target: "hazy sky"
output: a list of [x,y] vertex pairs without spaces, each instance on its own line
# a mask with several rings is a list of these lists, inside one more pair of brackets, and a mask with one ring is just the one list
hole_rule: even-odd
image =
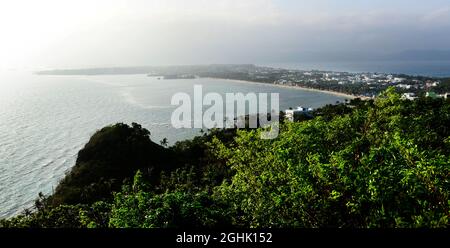
[[450,50],[450,0],[312,0],[163,0],[159,1],[141,0],[0,0],[0,68],[26,67],[37,68],[64,68],[73,67],[217,63],[274,63],[314,58],[329,59],[347,54],[351,57],[370,57],[405,50]]

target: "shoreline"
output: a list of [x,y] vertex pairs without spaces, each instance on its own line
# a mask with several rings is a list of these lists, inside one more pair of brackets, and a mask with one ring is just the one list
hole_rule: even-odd
[[344,97],[352,99],[360,98],[364,100],[370,99],[370,97],[354,95],[340,92],[327,90],[322,90],[318,89],[299,86],[283,85],[279,84],[267,83],[258,82],[243,80],[234,79],[230,79],[211,77],[201,77],[199,78],[210,79],[217,79],[230,81],[238,83],[253,84],[263,85],[268,86],[274,86],[284,88],[285,88],[308,91],[318,92],[332,95]]

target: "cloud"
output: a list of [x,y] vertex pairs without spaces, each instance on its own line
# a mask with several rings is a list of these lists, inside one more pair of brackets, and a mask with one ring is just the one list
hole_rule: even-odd
[[0,64],[10,64],[12,58],[19,61],[53,67],[113,65],[166,64],[193,63],[252,62],[291,59],[300,54],[309,52],[358,54],[362,52],[375,54],[406,49],[450,49],[450,8],[433,4],[426,8],[412,7],[419,4],[402,1],[389,2],[382,0],[378,4],[365,2],[354,3],[346,0],[338,1],[321,0],[317,2],[261,0],[192,0],[188,1],[176,0],[153,1],[145,0],[100,0],[58,1],[54,0],[30,1],[17,0],[0,2],[0,26],[5,38],[0,41]]
[[443,26],[450,27],[450,6],[442,8],[424,14],[420,19],[423,25],[428,26]]

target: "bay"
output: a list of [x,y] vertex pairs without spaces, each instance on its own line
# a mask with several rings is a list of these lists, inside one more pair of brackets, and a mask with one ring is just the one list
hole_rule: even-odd
[[265,85],[217,79],[196,79],[162,80],[144,75],[63,76],[40,76],[22,72],[1,72],[0,78],[0,218],[9,217],[19,213],[33,204],[39,192],[50,195],[58,183],[75,163],[77,154],[95,131],[105,126],[120,122],[128,123],[137,122],[151,131],[151,139],[157,143],[164,138],[168,138],[169,144],[200,135],[200,129],[174,129],[170,123],[171,115],[176,106],[170,105],[171,97],[178,92],[185,92],[192,96],[194,85],[202,85],[204,93],[216,92],[224,96],[227,93],[280,93],[280,110],[290,107],[302,106],[315,108],[338,101],[344,101],[345,97],[327,93]]

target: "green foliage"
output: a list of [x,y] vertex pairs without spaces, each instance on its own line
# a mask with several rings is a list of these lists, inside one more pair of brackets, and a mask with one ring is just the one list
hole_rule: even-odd
[[107,227],[107,221],[109,220],[110,204],[103,202],[96,202],[90,206],[81,204],[73,205],[62,205],[55,207],[47,207],[34,212],[29,212],[7,220],[0,220],[0,227],[29,228],[83,228],[81,227],[94,228]]
[[[233,224],[248,227],[442,227],[448,226],[449,210],[449,188],[450,160],[448,154],[448,122],[439,124],[427,122],[434,119],[432,111],[426,115],[407,112],[411,109],[410,103],[401,101],[399,95],[388,89],[369,109],[358,109],[347,115],[334,117],[330,122],[320,117],[307,122],[285,124],[278,138],[274,140],[259,140],[259,131],[239,132],[235,146],[227,147],[218,140],[212,142],[218,156],[226,161],[236,173],[230,182],[225,182],[216,189],[217,197],[231,203],[233,211]],[[416,130],[425,128],[427,132],[440,134],[425,138],[417,134]],[[435,104],[434,109],[449,108],[443,101]]]
[[450,103],[442,99],[421,98],[415,101],[404,101],[391,87],[374,101],[351,100],[348,104],[330,105],[316,111],[312,120],[281,123],[279,137],[272,140],[260,139],[261,129],[225,130],[211,130],[191,140],[179,142],[167,149],[150,141],[149,132],[134,123],[131,127],[121,124],[105,128],[96,133],[82,151],[72,172],[62,181],[55,194],[46,199],[42,194],[36,202],[36,210],[0,222],[0,227],[81,227],[85,228],[114,227],[148,228],[159,227],[346,227],[449,227],[450,209],[450,125]]
[[54,206],[65,204],[92,203],[99,200],[107,200],[112,198],[112,191],[120,190],[123,180],[131,178],[138,169],[145,170],[149,176],[158,176],[160,172],[163,168],[167,170],[171,169],[172,163],[170,158],[172,157],[168,150],[154,143],[150,139],[150,132],[134,122],[131,127],[125,124],[119,124],[106,127],[100,130],[94,134],[84,148],[79,152],[76,164],[69,173],[59,184],[54,193],[48,200]]
[[142,179],[140,172],[138,172],[135,177],[132,187],[125,186],[122,192],[116,193],[109,223],[110,227],[152,228],[159,227],[168,227],[172,228],[177,227],[206,227],[217,226],[224,218],[222,208],[216,205],[208,192],[204,191],[190,192],[179,190],[157,194],[151,192],[145,191],[145,183]]
[[438,93],[442,94],[445,93],[450,93],[450,78],[443,78],[441,81],[441,83],[432,89]]

